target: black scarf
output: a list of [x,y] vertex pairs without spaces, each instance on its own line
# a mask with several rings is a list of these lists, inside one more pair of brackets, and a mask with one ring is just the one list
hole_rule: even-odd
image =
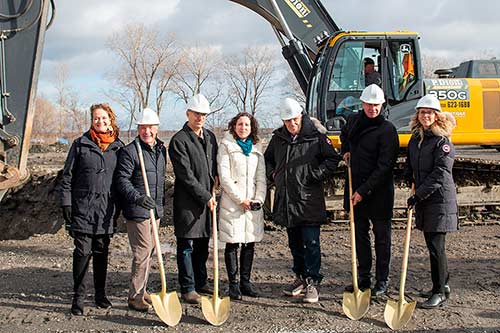
[[379,127],[383,123],[385,119],[383,115],[381,114],[374,118],[367,117],[364,111],[361,111],[358,119],[353,125],[351,129],[348,134],[348,138],[350,142],[356,143],[359,141],[361,133],[368,128],[373,127]]

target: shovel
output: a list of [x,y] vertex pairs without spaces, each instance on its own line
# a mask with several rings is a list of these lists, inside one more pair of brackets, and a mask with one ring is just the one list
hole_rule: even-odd
[[361,319],[367,312],[369,308],[371,295],[371,289],[361,291],[358,287],[357,259],[356,254],[355,231],[354,216],[354,207],[351,199],[352,195],[352,176],[351,171],[350,162],[348,159],[348,169],[349,191],[350,215],[349,213],[350,225],[351,253],[353,288],[353,293],[346,291],[343,294],[343,311],[350,319],[355,320]]
[[[166,293],[166,281],[163,260],[156,222],[154,211],[152,208],[150,214],[157,257],[159,263],[161,282],[161,290],[159,294],[150,294],[155,312],[161,320],[169,326],[174,326],[178,324],[182,315],[182,308],[176,292],[175,291]],[[142,174],[145,187],[146,195],[150,197],[150,194],[145,167],[142,151],[139,141],[137,139],[136,144]]]
[[205,318],[208,322],[215,326],[220,326],[228,319],[230,311],[230,301],[229,297],[225,297],[221,300],[218,296],[218,238],[217,234],[216,211],[215,207],[212,212],[213,243],[214,286],[212,300],[207,296],[202,296],[201,301],[202,311]]
[[[404,250],[402,262],[402,269],[400,281],[399,296],[399,300],[388,300],[385,308],[384,315],[385,322],[391,329],[396,330],[401,328],[406,325],[409,320],[410,320],[416,306],[416,300],[409,303],[405,301],[404,292],[408,260],[409,252],[411,230],[412,214],[413,211],[411,207],[408,211],[408,217]],[[411,188],[413,193],[414,184]]]

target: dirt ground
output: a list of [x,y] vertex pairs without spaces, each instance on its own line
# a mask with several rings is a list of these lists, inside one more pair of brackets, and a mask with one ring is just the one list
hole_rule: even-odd
[[[112,239],[108,281],[108,295],[114,306],[108,310],[96,309],[93,303],[92,282],[86,302],[85,316],[79,317],[72,316],[69,311],[72,293],[71,258],[73,246],[71,238],[61,229],[62,221],[53,189],[54,176],[64,159],[64,154],[53,152],[42,154],[34,154],[30,157],[34,179],[27,187],[4,201],[0,207],[0,239],[17,238],[0,241],[0,332],[291,332],[386,332],[391,330],[385,324],[383,314],[387,298],[374,299],[366,316],[358,321],[349,320],[342,311],[342,294],[344,286],[351,283],[350,244],[347,224],[329,225],[322,228],[322,273],[326,276],[321,286],[319,303],[304,305],[300,299],[282,296],[281,289],[292,280],[291,261],[285,230],[268,230],[262,242],[258,244],[252,278],[262,297],[231,303],[231,311],[228,321],[220,327],[213,327],[205,321],[200,306],[182,303],[183,316],[178,326],[171,328],[162,323],[153,311],[144,314],[129,310],[126,304],[131,256],[126,233],[119,233]],[[464,226],[456,233],[448,234],[447,243],[452,293],[447,305],[434,310],[416,309],[411,320],[403,330],[407,332],[500,332],[500,221],[489,221],[486,225]],[[417,295],[421,291],[431,287],[427,249],[421,232],[413,230],[406,287],[407,300],[424,301]],[[177,289],[177,272],[175,260],[175,245],[172,227],[168,225],[171,210],[167,208],[167,217],[160,230],[169,290]],[[398,298],[399,277],[401,264],[404,230],[398,227],[393,230],[393,256],[391,270],[390,297]],[[26,239],[22,237],[5,237],[11,225],[25,224],[31,233],[36,232],[36,225],[45,230],[50,229],[53,234],[36,234]],[[226,294],[227,284],[222,249],[219,253],[221,294]],[[154,266],[148,288],[150,292],[160,292],[159,270]],[[208,267],[212,278],[212,255]]]

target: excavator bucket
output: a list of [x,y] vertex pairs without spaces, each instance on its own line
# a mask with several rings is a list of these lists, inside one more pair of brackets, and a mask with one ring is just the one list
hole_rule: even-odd
[[284,29],[272,4],[275,1],[282,13],[284,18],[295,38],[305,44],[311,53],[317,54],[318,48],[314,40],[315,37],[321,35],[324,30],[330,35],[340,30],[319,0],[229,0],[248,8],[261,16],[265,19],[274,27],[283,33]]
[[47,22],[49,1],[36,0],[32,1],[16,0],[0,1],[0,12],[2,16],[0,23],[0,201],[8,189],[20,184],[28,175],[26,165],[35,108],[36,90],[42,55],[42,50]]

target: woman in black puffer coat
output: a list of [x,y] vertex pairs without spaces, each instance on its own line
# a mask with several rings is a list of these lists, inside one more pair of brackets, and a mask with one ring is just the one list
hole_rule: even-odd
[[91,257],[93,264],[95,295],[95,304],[101,308],[108,308],[112,306],[106,296],[105,289],[110,239],[114,231],[114,225],[117,215],[117,210],[115,206],[115,196],[112,189],[113,174],[117,163],[117,155],[123,144],[118,137],[118,130],[114,113],[110,106],[106,104],[96,104],[91,106],[91,128],[73,142],[65,162],[63,173],[59,185],[63,214],[68,232],[74,238],[73,267],[74,293],[71,311],[74,315],[83,315],[83,300],[86,292],[85,277]]
[[455,153],[454,147],[450,140],[451,133],[455,125],[455,121],[451,113],[442,113],[439,101],[432,95],[426,95],[419,100],[416,107],[416,112],[410,123],[412,134],[408,147],[407,167],[404,175],[415,184],[415,193],[408,200],[408,207],[415,206],[416,214],[416,227],[424,232],[424,236],[429,251],[433,289],[421,295],[429,298],[421,304],[421,308],[434,308],[442,305],[449,296],[450,290],[448,283],[449,276],[445,248],[445,238],[447,232],[457,231],[458,225],[458,211],[455,186],[452,176],[452,170]]

